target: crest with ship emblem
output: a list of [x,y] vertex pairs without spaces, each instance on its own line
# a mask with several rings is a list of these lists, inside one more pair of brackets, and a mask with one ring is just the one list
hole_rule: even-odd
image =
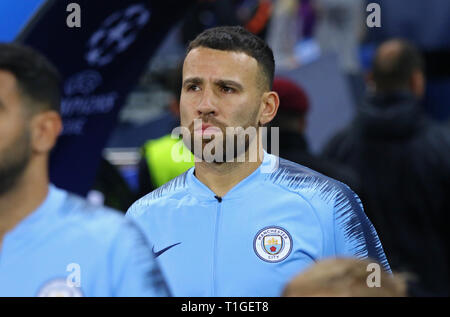
[[287,258],[291,252],[292,248],[292,239],[288,231],[280,227],[273,226],[267,227],[259,231],[256,235],[254,239],[254,249],[257,256],[264,261],[273,263],[280,262]]

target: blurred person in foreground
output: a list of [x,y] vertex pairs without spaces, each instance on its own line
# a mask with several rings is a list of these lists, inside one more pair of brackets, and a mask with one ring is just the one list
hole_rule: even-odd
[[302,166],[263,151],[260,127],[266,126],[276,116],[280,98],[272,89],[275,65],[272,51],[262,39],[240,27],[218,27],[204,31],[190,43],[184,62],[180,109],[183,139],[196,157],[195,166],[133,204],[127,212],[127,216],[136,219],[151,240],[169,285],[175,296],[280,296],[284,285],[299,271],[322,257],[340,256],[371,257],[377,259],[389,271],[389,265],[375,230],[365,215],[358,197],[345,185]]
[[318,262],[298,275],[286,285],[282,297],[407,297],[407,286],[405,277],[397,274],[393,275],[383,270],[379,264],[369,259],[341,258],[330,258]]
[[[273,90],[279,95],[280,103],[277,114],[270,124],[273,127],[279,127],[279,156],[290,161],[303,165],[332,178],[340,181],[347,185],[358,194],[359,190],[359,183],[358,178],[354,172],[349,168],[343,165],[310,153],[308,142],[305,134],[307,127],[307,119],[310,108],[309,98],[305,91],[296,83],[289,79],[281,77],[275,77],[273,84]],[[270,143],[271,137],[270,129],[269,131],[268,142]],[[271,147],[269,143],[267,149]]]
[[89,205],[86,201],[54,186],[49,183],[48,170],[49,155],[62,129],[62,122],[59,112],[60,101],[58,72],[44,57],[32,49],[16,44],[0,44],[0,260],[0,296],[168,296],[168,290],[144,237],[133,222],[114,211]]
[[416,280],[411,286],[411,295],[449,295],[449,245],[448,227],[450,199],[450,133],[446,127],[435,124],[425,116],[421,104],[425,89],[425,82],[422,59],[415,47],[405,41],[395,39],[383,43],[378,49],[374,58],[369,86],[371,90],[352,124],[335,136],[325,149],[325,156],[351,166],[361,179],[361,190],[360,194],[368,216],[379,233],[388,258],[394,271],[410,273],[416,275]]

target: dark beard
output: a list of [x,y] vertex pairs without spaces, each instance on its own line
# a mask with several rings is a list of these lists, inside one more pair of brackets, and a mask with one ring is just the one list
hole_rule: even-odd
[[31,158],[30,133],[27,128],[20,137],[8,147],[1,152],[0,157],[0,196],[12,190],[21,176],[22,176]]
[[[220,161],[213,160],[212,162],[219,165],[228,162],[235,162],[238,156],[244,153],[248,152],[249,148],[250,140],[249,135],[245,135],[244,146],[243,148],[241,143],[242,139],[237,134],[229,135],[226,134],[226,126],[212,118],[204,117],[206,118],[201,118],[203,123],[209,123],[219,128],[222,132],[223,143],[222,148],[222,152],[223,156]],[[205,146],[209,143],[214,141],[215,137],[213,134],[209,139],[202,138],[201,143],[201,153],[195,153],[194,142],[195,137],[194,134],[194,121],[189,126],[190,140],[184,140],[186,146],[195,156],[205,162],[204,153]],[[232,140],[234,146],[231,159],[227,161],[227,144],[231,144]],[[246,129],[251,126],[257,127],[258,129],[259,125],[256,126],[249,122],[242,128]],[[214,147],[210,153],[214,156],[215,154],[215,148]],[[238,150],[244,148],[244,152]]]

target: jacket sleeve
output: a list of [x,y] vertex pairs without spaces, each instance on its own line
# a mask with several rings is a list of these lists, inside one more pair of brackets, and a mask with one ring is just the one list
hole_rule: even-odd
[[391,270],[380,241],[376,231],[372,224],[365,214],[359,197],[347,186],[342,183],[341,189],[338,193],[334,203],[334,236],[336,257],[343,256],[362,258],[370,258],[381,264],[386,271],[391,272]]

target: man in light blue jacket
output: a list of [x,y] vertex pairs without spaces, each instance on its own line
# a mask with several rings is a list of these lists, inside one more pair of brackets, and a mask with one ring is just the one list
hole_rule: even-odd
[[48,177],[48,156],[62,128],[62,122],[59,113],[59,76],[56,70],[45,58],[33,50],[19,45],[0,43],[0,296],[165,296],[169,295],[167,287],[144,236],[133,222],[114,211],[89,205],[86,201],[50,184]]
[[160,262],[170,287],[175,296],[280,296],[284,286],[298,273],[322,258],[342,256],[372,258],[390,270],[376,231],[364,213],[359,198],[345,185],[302,166],[264,152],[259,128],[268,124],[275,117],[279,103],[279,96],[271,90],[274,71],[273,52],[262,40],[240,27],[221,27],[207,30],[190,43],[183,70],[183,82],[180,103],[182,130],[185,143],[195,155],[195,167],[137,201],[127,212],[127,216],[136,220],[154,244],[153,250]]

